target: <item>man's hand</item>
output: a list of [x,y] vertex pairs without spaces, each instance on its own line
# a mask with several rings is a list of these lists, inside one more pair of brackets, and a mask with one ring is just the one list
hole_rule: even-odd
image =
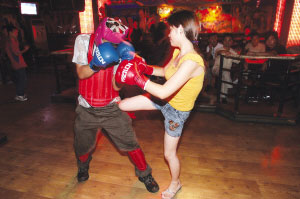
[[89,64],[90,68],[95,72],[99,71],[102,68],[106,68],[110,66],[112,66],[112,64],[119,61],[119,56],[116,50],[112,45],[112,44],[107,42],[97,46],[94,52],[93,57],[93,58]]

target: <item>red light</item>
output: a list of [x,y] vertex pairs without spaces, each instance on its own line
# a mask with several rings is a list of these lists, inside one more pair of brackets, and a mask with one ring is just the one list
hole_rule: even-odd
[[34,39],[35,41],[37,37],[37,33],[36,28],[33,24],[32,29]]
[[279,37],[280,37],[281,28],[283,17],[283,13],[285,6],[286,0],[278,0],[276,12],[276,17],[274,25],[274,28],[273,29],[277,32]]
[[283,154],[282,147],[278,146],[275,146],[272,150],[270,154],[266,154],[262,160],[261,163],[262,168],[265,169],[271,169],[278,165],[283,158]]
[[93,33],[94,31],[93,11],[92,6],[92,0],[85,0],[85,11],[79,13],[80,25],[81,33]]
[[295,0],[292,14],[290,27],[289,30],[288,38],[287,43],[287,47],[292,46],[300,45],[300,1],[296,0]]

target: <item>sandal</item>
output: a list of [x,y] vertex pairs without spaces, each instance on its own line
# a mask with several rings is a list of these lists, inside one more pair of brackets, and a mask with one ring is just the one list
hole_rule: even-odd
[[[176,191],[171,191],[169,188],[163,192],[162,191],[161,197],[162,195],[162,199],[173,199],[179,190],[181,189],[182,185],[179,183],[177,188]],[[167,196],[164,195],[167,194]]]

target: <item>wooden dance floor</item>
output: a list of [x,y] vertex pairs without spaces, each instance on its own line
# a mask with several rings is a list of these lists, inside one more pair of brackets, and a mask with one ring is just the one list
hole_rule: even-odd
[[[67,103],[51,103],[50,97],[55,89],[55,80],[52,74],[42,73],[33,73],[28,75],[28,102],[14,102],[14,84],[0,85],[0,132],[7,136],[7,142],[0,145],[0,198],[7,199],[159,199],[162,191],[167,188],[170,179],[169,170],[163,156],[163,116],[158,112],[138,112],[133,123],[138,139],[147,159],[153,170],[153,175],[160,186],[160,192],[153,194],[148,192],[142,183],[135,177],[134,168],[126,155],[120,154],[105,137],[100,138],[90,166],[90,177],[88,181],[78,184],[76,179],[77,169],[73,148],[73,123],[75,116],[75,104]],[[300,198],[300,125],[293,126],[246,123],[233,121],[216,114],[211,113],[193,112],[187,123],[178,150],[178,155],[181,161],[181,179],[183,186],[175,198],[182,199],[284,199]]]

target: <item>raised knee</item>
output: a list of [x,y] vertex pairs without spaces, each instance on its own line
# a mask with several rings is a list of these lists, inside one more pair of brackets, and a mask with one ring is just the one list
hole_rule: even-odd
[[124,111],[126,111],[125,108],[124,101],[123,100],[119,102],[119,108]]

